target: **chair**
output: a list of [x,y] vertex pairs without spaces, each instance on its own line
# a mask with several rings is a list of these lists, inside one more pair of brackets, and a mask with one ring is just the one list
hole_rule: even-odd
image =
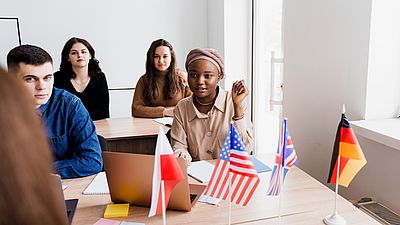
[[[99,143],[100,143],[100,145],[102,152],[104,151],[108,151],[108,147],[106,139],[102,136],[101,135],[97,135]],[[102,170],[103,172],[104,170],[104,164]]]
[[108,147],[106,139],[102,136],[101,135],[97,135],[99,143],[100,143],[101,150],[104,151],[108,151]]

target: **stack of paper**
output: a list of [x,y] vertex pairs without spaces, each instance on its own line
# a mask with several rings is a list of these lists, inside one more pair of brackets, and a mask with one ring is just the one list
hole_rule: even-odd
[[104,219],[102,218],[98,220],[94,225],[120,225],[121,221],[106,219]]
[[124,217],[126,217],[128,216],[129,208],[129,203],[124,203],[126,204],[111,204],[107,205],[107,207],[104,214],[104,218]]
[[153,119],[154,121],[159,123],[163,125],[165,125],[171,127],[173,122],[173,118],[171,117],[165,117],[161,118]]
[[145,225],[144,223],[130,222],[114,220],[108,219],[104,219],[102,218],[98,220],[94,225]]
[[201,195],[201,196],[198,200],[199,202],[206,203],[214,205],[217,205],[221,200],[221,199],[209,196]]
[[206,161],[203,160],[201,161],[192,162],[190,166],[188,166],[187,172],[189,176],[190,176],[199,181],[199,182],[206,183],[210,180],[212,173],[214,169],[214,165]]

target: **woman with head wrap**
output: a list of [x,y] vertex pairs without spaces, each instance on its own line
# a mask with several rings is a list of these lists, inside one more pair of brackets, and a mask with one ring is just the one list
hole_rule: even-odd
[[223,59],[215,49],[198,48],[191,50],[187,56],[185,66],[188,73],[188,83],[193,95],[180,101],[175,108],[174,113],[174,120],[171,131],[172,146],[176,155],[183,158],[188,162],[200,160],[205,160],[218,158],[219,152],[229,131],[231,120],[233,122],[241,137],[248,151],[252,151],[253,147],[253,134],[252,125],[245,110],[244,101],[248,94],[248,90],[243,81],[236,81],[232,86],[231,92],[225,91],[218,85],[220,80],[224,78],[225,75]]
[[132,116],[137,117],[147,117],[151,118],[167,116],[173,117],[173,110],[178,101],[192,94],[191,93],[185,82],[186,82],[186,74],[179,70],[176,66],[176,57],[172,45],[167,41],[163,39],[160,39],[153,41],[147,52],[146,67],[146,72],[137,82],[132,103]]

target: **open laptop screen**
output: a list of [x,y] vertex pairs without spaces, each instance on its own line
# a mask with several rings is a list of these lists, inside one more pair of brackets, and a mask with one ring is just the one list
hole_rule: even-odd
[[60,207],[64,209],[65,211],[65,220],[68,220],[68,224],[72,224],[72,220],[75,212],[76,206],[77,208],[78,199],[73,199],[65,200],[64,202],[64,197],[61,180],[60,176],[56,174],[51,174],[52,179],[54,184],[55,187],[56,185],[58,192],[58,199],[57,204],[60,204]]
[[[149,207],[151,203],[152,181],[154,162],[154,155],[134,154],[130,153],[110,152],[102,152],[108,184],[110,191],[111,200],[116,203],[130,203],[134,205]],[[192,206],[188,179],[186,170],[187,168],[185,161],[178,158],[178,162],[184,174],[184,179],[179,182],[176,186],[170,197],[169,203],[167,208],[177,210],[190,211]],[[202,187],[197,187],[194,199],[196,201],[205,187],[204,185],[199,185]],[[199,195],[199,188],[202,189]]]

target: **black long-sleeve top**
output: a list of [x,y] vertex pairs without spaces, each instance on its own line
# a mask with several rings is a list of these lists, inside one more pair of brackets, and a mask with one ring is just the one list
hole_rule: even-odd
[[80,98],[84,105],[88,111],[92,120],[98,120],[110,117],[109,108],[109,94],[107,82],[106,78],[104,73],[99,73],[94,76],[92,76],[86,88],[81,92],[76,91],[76,90],[71,82],[70,77],[64,74],[60,71],[54,73],[54,86],[58,88],[64,89]]

